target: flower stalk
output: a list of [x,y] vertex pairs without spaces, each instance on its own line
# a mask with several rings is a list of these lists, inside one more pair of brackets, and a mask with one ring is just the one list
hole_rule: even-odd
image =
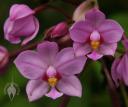
[[46,9],[47,9],[48,5],[48,3],[44,4],[43,4],[35,8],[34,10],[36,14]]
[[63,14],[67,19],[71,19],[72,17],[71,16],[66,13],[68,12],[65,12],[62,8],[56,7],[52,5],[51,5],[48,3],[44,4],[43,4],[39,6],[34,9],[35,14],[39,13],[40,12],[45,10],[46,9],[51,9]]
[[67,107],[71,98],[72,97],[68,96],[64,95],[62,98],[62,100],[59,106],[57,107]]
[[105,62],[103,60],[102,64],[103,62],[104,71],[103,69],[106,79],[107,79],[108,87],[109,92],[112,100],[112,103],[113,107],[121,107],[120,100],[115,86],[110,75],[107,67]]
[[126,107],[128,107],[128,99],[127,94],[125,89],[125,85],[124,87],[123,83],[120,82],[120,88],[124,101]]

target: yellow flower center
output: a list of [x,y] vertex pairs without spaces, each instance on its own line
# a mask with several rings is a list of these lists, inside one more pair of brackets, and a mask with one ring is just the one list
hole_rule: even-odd
[[92,49],[94,49],[95,50],[99,48],[100,44],[100,41],[91,41],[91,44],[90,42]]
[[55,87],[58,81],[59,80],[55,77],[50,77],[49,79],[48,77],[48,82],[51,87]]

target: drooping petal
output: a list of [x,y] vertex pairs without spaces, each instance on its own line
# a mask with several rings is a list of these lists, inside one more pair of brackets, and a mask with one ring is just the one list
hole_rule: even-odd
[[95,61],[101,58],[103,55],[95,51],[91,52],[93,53],[87,55],[89,58]]
[[114,55],[117,47],[117,43],[112,43],[114,44],[104,44],[100,45],[100,50],[99,48],[100,53],[102,53],[104,55]]
[[112,65],[111,72],[112,78],[114,81],[117,87],[119,86],[118,80],[120,79],[121,75],[119,75],[119,73],[117,71],[117,67],[120,61],[120,59],[115,59],[115,60]]
[[126,53],[122,58],[120,61],[120,62],[117,67],[117,71],[119,75],[120,75],[122,80],[123,80],[126,85],[128,85],[128,64],[127,66],[128,62],[128,53]]
[[39,53],[41,57],[42,55],[42,60],[45,62],[50,65],[53,64],[54,61],[58,51],[58,45],[54,42],[50,42],[46,41],[38,45],[37,50]]
[[43,96],[48,92],[49,87],[47,83],[47,82],[40,80],[30,80],[27,85],[26,90],[28,97],[28,98],[30,102],[33,101],[37,100]]
[[70,48],[65,48],[60,51],[57,55],[55,60],[55,64],[53,64],[57,67],[66,62],[74,58],[75,57],[74,54],[74,49],[69,47]]
[[93,28],[91,24],[89,22],[85,21],[80,21],[76,23],[70,28],[70,35],[72,40],[76,42],[84,43],[85,42],[89,39],[90,35],[93,30]]
[[59,66],[58,65],[57,71],[62,75],[70,75],[77,74],[81,72],[82,72],[83,69],[86,61],[88,59],[84,56],[79,56],[81,57],[77,57],[71,60],[70,60]]
[[82,95],[82,87],[80,82],[77,77],[73,76],[68,76],[70,77],[64,77],[58,82],[57,87],[60,91],[61,92],[67,95],[74,96],[76,96],[81,97]]
[[113,20],[106,20],[98,27],[99,32],[100,32],[102,39],[103,37],[103,41],[105,41],[107,43],[114,43],[119,41],[119,39],[120,41],[124,32],[123,28],[115,21]]
[[84,56],[91,52],[91,48],[89,44],[83,44],[75,42],[74,41],[73,46],[75,53],[76,56]]
[[16,20],[30,15],[34,14],[34,11],[27,6],[28,5],[20,4],[14,4],[10,9],[10,16],[11,20]]
[[44,95],[51,98],[54,100],[62,96],[64,94],[60,92],[59,92],[54,88],[53,88],[50,90],[51,91]]
[[93,9],[91,9],[85,16],[85,21],[86,21],[90,22],[93,26],[93,27],[97,28],[104,20],[105,22],[105,17],[104,13],[102,13],[99,9],[95,8]]
[[35,26],[35,31],[30,35],[23,40],[22,45],[24,45],[28,43],[30,41],[35,38],[39,30],[39,22],[37,18],[35,17],[33,17],[34,22]]
[[14,62],[16,66],[20,72],[23,76],[29,79],[36,79],[42,76],[44,75],[42,74],[44,74],[47,67],[46,63],[42,61],[42,60],[37,52],[31,51],[27,50],[29,51],[25,51],[20,54],[15,60]]

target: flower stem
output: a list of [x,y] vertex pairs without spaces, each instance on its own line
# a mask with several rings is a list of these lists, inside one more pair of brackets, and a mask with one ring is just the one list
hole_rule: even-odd
[[115,86],[110,75],[107,67],[105,62],[103,60],[102,64],[103,62],[104,72],[104,73],[106,77],[108,85],[108,89],[112,100],[112,103],[113,107],[121,107],[120,100]]
[[39,13],[40,12],[45,10],[46,9],[51,9],[56,11],[62,14],[68,19],[72,19],[72,17],[71,16],[67,14],[68,13],[61,8],[57,7],[56,7],[52,5],[48,4],[50,3],[47,3],[43,4],[39,6],[34,9],[35,14]]
[[52,5],[48,5],[48,8],[51,9],[52,9],[58,12],[63,14],[67,19],[72,19],[72,17],[71,16],[67,14],[68,13],[61,8],[57,7],[56,7]]
[[70,4],[74,6],[78,6],[81,2],[78,0],[61,0],[63,1]]
[[34,9],[35,14],[36,14],[48,8],[48,3],[44,3],[46,4],[43,4],[39,6]]
[[32,49],[36,48],[37,45],[43,41],[38,41],[36,42],[24,47],[21,47],[21,48],[17,50],[12,52],[11,54],[10,52],[10,58],[16,57],[20,52],[30,49]]
[[126,91],[124,86],[123,83],[120,83],[120,87],[123,98],[124,98],[125,106],[128,107],[128,99]]
[[71,97],[66,95],[65,94],[62,98],[61,104],[57,107],[67,107]]
[[[10,56],[9,54],[10,58],[14,58],[20,53],[23,51],[32,49],[36,48],[37,45],[41,43],[45,40],[47,40],[47,36],[48,35],[44,36],[42,40],[36,42],[26,46],[22,47],[19,49],[15,51],[14,50],[11,54],[10,52]],[[72,42],[69,36],[63,36],[65,37],[61,37],[60,39],[49,40],[52,41],[54,41],[58,43],[61,49],[62,48],[67,47],[72,45]]]

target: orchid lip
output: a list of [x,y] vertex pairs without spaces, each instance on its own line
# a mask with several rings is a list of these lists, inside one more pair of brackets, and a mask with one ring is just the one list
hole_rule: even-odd
[[95,30],[91,33],[90,38],[90,44],[92,49],[94,50],[98,49],[100,45],[100,41],[101,37],[99,32],[96,30]]
[[91,41],[90,44],[93,50],[94,50],[98,49],[100,45],[100,41]]
[[60,79],[61,79],[61,75],[57,72],[56,71],[56,75],[50,76],[49,77],[46,73],[43,77],[42,80],[46,81],[51,87],[55,87]]
[[55,87],[58,81],[59,80],[55,77],[52,77],[48,78],[48,83],[51,87]]

